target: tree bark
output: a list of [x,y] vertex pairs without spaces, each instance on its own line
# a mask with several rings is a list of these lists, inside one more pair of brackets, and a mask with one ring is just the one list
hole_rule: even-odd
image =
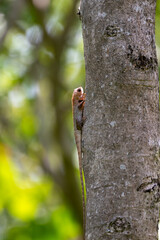
[[85,114],[87,118],[83,130],[83,160],[87,199],[86,210],[86,240],[123,240],[157,240],[160,194],[159,185],[160,187],[159,171],[160,167],[158,137],[158,105],[159,101],[158,86],[158,78],[157,61],[155,43],[155,14],[156,0],[130,0],[126,1],[122,0],[112,1],[82,0],[81,7],[84,48],[86,71],[86,91],[87,95],[85,107]]

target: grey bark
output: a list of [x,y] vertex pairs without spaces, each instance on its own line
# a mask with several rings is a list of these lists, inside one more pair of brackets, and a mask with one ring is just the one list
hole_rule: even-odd
[[159,173],[160,165],[159,156],[158,133],[158,104],[159,100],[158,89],[158,80],[157,61],[155,45],[155,14],[156,0],[105,0],[101,1],[97,0],[82,0],[81,5],[82,24],[84,44],[84,48],[86,71],[86,95],[85,114],[87,118],[83,130],[83,161],[87,195],[86,232],[86,240],[126,240],[157,240],[160,194],[159,185],[160,187]]

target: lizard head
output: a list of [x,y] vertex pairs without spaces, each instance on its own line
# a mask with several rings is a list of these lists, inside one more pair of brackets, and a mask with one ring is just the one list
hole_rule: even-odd
[[78,103],[78,102],[83,100],[84,96],[84,92],[82,87],[77,87],[79,88],[74,89],[73,93],[72,98],[73,103]]

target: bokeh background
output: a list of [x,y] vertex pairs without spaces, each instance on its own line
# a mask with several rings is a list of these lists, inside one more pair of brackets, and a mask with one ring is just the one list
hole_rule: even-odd
[[[85,76],[81,22],[76,14],[78,7],[79,1],[75,0],[0,0],[0,7],[0,240],[80,240],[82,233],[82,217],[81,194],[79,176],[77,155],[74,140],[71,107],[71,98],[73,89],[79,86],[84,86]],[[160,0],[157,0],[156,32],[157,54],[160,57]]]

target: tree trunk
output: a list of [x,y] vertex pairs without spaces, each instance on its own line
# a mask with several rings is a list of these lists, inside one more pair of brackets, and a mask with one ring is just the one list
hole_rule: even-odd
[[81,7],[84,48],[86,71],[86,91],[87,95],[85,107],[85,114],[87,118],[83,130],[83,150],[84,156],[83,161],[87,195],[86,232],[86,240],[119,240],[157,240],[160,193],[159,188],[160,184],[159,175],[160,164],[159,157],[158,134],[158,105],[159,101],[158,88],[158,79],[157,62],[155,44],[155,14],[156,0],[130,0],[126,1],[122,0],[112,1],[82,0]]

